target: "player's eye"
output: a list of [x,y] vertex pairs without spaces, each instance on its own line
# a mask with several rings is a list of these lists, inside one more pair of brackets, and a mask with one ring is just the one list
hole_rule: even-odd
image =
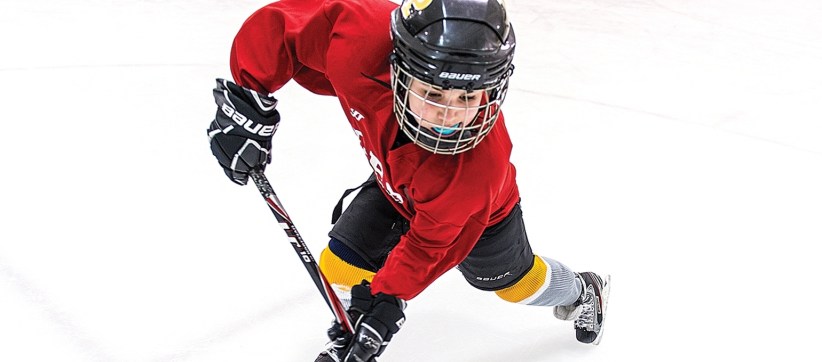
[[438,99],[442,98],[442,94],[437,92],[430,92],[426,93],[426,98],[429,99]]
[[463,95],[465,96],[461,96],[460,99],[465,102],[470,102],[476,99],[478,97],[475,95]]

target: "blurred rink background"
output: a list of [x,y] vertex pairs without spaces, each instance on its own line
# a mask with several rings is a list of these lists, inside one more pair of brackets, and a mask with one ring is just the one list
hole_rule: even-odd
[[[490,293],[473,290],[456,271],[449,272],[408,305],[408,321],[380,361],[588,361],[810,360],[821,319],[813,308],[821,293],[814,283],[821,270],[816,247],[822,240],[822,75],[822,3],[814,0],[697,2],[682,0],[507,0],[518,41],[516,69],[504,110],[512,138],[525,219],[535,252],[561,261],[578,271],[590,270],[612,274],[612,295],[603,343],[595,348],[575,342],[572,324],[554,320],[550,309],[510,305]],[[205,130],[216,109],[211,94],[215,77],[229,77],[228,54],[233,36],[246,17],[268,1],[154,0],[0,0],[0,67],[3,131],[0,188],[0,361],[311,361],[323,347],[332,317],[255,188],[229,183],[210,153]],[[371,170],[334,97],[317,97],[291,83],[278,93],[283,121],[274,141],[274,159],[266,174],[315,255],[325,246],[331,211],[343,190],[362,182]]]

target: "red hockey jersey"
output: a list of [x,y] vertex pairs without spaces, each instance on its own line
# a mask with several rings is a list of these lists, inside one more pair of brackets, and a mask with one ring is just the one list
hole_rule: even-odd
[[408,300],[416,296],[437,278],[463,260],[475,245],[485,228],[502,220],[518,202],[519,195],[515,180],[515,169],[509,160],[512,146],[502,115],[490,133],[475,149],[456,155],[436,155],[411,143],[392,149],[399,127],[392,110],[393,98],[390,86],[390,13],[397,5],[387,0],[281,0],[257,11],[243,24],[233,43],[230,62],[233,77],[238,84],[262,93],[273,93],[292,79],[313,93],[337,97],[385,194],[394,201],[394,205],[410,222],[410,229],[389,255],[383,268],[376,273],[372,283],[373,293],[382,292]]

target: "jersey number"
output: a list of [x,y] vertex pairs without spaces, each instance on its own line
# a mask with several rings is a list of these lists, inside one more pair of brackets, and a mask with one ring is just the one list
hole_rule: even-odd
[[369,163],[377,176],[377,181],[386,192],[393,200],[399,204],[403,204],[404,202],[402,195],[395,191],[389,182],[385,181],[384,172],[384,168],[382,163],[376,154],[366,148],[363,141],[363,134],[358,130],[354,129],[354,131],[360,140],[361,145],[368,158]]

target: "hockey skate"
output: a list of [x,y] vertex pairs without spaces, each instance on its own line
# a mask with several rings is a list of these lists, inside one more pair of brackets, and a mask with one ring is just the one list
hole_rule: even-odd
[[340,362],[340,360],[337,354],[336,350],[329,350],[331,349],[321,352],[315,361],[316,362]]
[[610,275],[603,278],[596,274],[591,272],[582,272],[577,275],[582,284],[583,290],[579,300],[573,304],[568,306],[556,306],[554,309],[554,315],[558,318],[564,320],[574,320],[574,325],[577,340],[583,343],[591,343],[595,345],[599,344],[602,336],[602,326],[607,311],[607,307],[610,288]]
[[327,334],[330,340],[326,346],[326,349],[320,353],[314,362],[341,362],[341,354],[347,347],[351,339],[352,335],[344,330],[342,326],[338,322],[334,321],[331,327],[327,330]]
[[325,350],[320,353],[314,362],[341,362],[340,353],[345,349],[347,341],[340,339],[328,343]]

